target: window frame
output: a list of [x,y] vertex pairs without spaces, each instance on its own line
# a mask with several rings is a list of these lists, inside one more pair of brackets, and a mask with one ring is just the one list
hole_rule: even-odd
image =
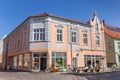
[[118,48],[119,50],[120,48],[120,42],[117,42]]
[[[100,36],[99,35],[96,35],[96,46],[100,46]],[[98,43],[97,43],[98,40]],[[97,37],[98,37],[98,38]],[[99,39],[98,39],[99,38]]]
[[[83,41],[84,45],[88,45],[88,35],[85,31],[85,33],[83,33]],[[87,42],[86,44],[84,40],[85,40],[85,38]],[[86,33],[86,37],[84,36]]]
[[77,31],[73,30],[71,32],[71,43],[77,43]]
[[63,28],[59,28],[59,26],[56,30],[56,42],[63,42],[64,38],[63,36],[64,36]]
[[[34,29],[33,30],[33,41],[45,41],[45,28],[36,28]],[[42,37],[41,38],[41,36],[42,36]]]

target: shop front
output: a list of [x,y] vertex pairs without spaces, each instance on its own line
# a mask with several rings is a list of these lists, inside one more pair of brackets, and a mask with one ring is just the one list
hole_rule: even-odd
[[47,66],[47,53],[42,53],[36,52],[32,54],[32,71],[38,71],[38,72],[42,70],[45,70]]
[[86,68],[87,67],[91,67],[102,66],[102,56],[100,55],[84,55],[84,60]]
[[58,69],[60,71],[66,71],[67,66],[66,65],[66,61],[67,63],[66,58],[66,53],[64,52],[52,52],[52,67],[54,67],[54,69]]

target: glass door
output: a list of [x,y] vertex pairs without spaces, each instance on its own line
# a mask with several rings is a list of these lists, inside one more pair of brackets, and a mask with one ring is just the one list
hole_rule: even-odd
[[36,71],[40,71],[40,58],[34,58],[34,61],[33,64],[34,62],[33,66],[33,70]]

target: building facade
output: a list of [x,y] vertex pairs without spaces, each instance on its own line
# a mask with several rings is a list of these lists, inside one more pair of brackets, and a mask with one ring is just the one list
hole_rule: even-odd
[[104,23],[105,29],[104,27],[105,31],[105,38],[106,50],[107,62],[107,66],[110,67],[115,64],[118,65],[120,65],[120,28],[106,24],[105,20],[103,23]]
[[5,35],[4,37],[0,39],[0,68],[2,68],[2,59],[3,47],[3,39],[7,36]]
[[8,66],[15,69],[29,70],[38,71],[43,70],[52,66],[55,68],[59,68],[61,70],[66,70],[69,66],[74,67],[80,67],[91,66],[93,67],[98,66],[105,67],[106,65],[105,56],[106,58],[104,39],[104,27],[102,23],[98,19],[96,14],[94,14],[94,18],[92,20],[90,19],[89,23],[86,23],[75,20],[70,19],[53,15],[46,13],[28,17],[23,23],[22,23],[4,39],[4,51],[3,49],[4,57],[4,63],[3,67],[5,68]]

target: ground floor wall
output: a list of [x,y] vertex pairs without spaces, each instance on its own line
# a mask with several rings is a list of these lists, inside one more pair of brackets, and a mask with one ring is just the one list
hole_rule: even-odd
[[2,54],[0,54],[0,68],[2,68]]
[[106,65],[104,56],[105,56],[104,52],[102,51],[93,51],[89,50],[75,51],[67,50],[69,51],[63,50],[34,50],[32,51],[31,51],[27,53],[22,53],[15,55],[8,55],[7,58],[8,58],[7,61],[7,66],[12,68],[15,69],[27,70],[32,71],[30,70],[34,71],[38,71],[47,69],[52,67],[62,69],[60,70],[65,70],[70,67],[72,68],[75,67],[86,67],[90,66],[94,67],[96,66],[105,67]]
[[110,51],[106,51],[107,63],[107,67],[112,67],[112,65],[116,64],[116,56],[115,52],[111,51],[110,53]]

